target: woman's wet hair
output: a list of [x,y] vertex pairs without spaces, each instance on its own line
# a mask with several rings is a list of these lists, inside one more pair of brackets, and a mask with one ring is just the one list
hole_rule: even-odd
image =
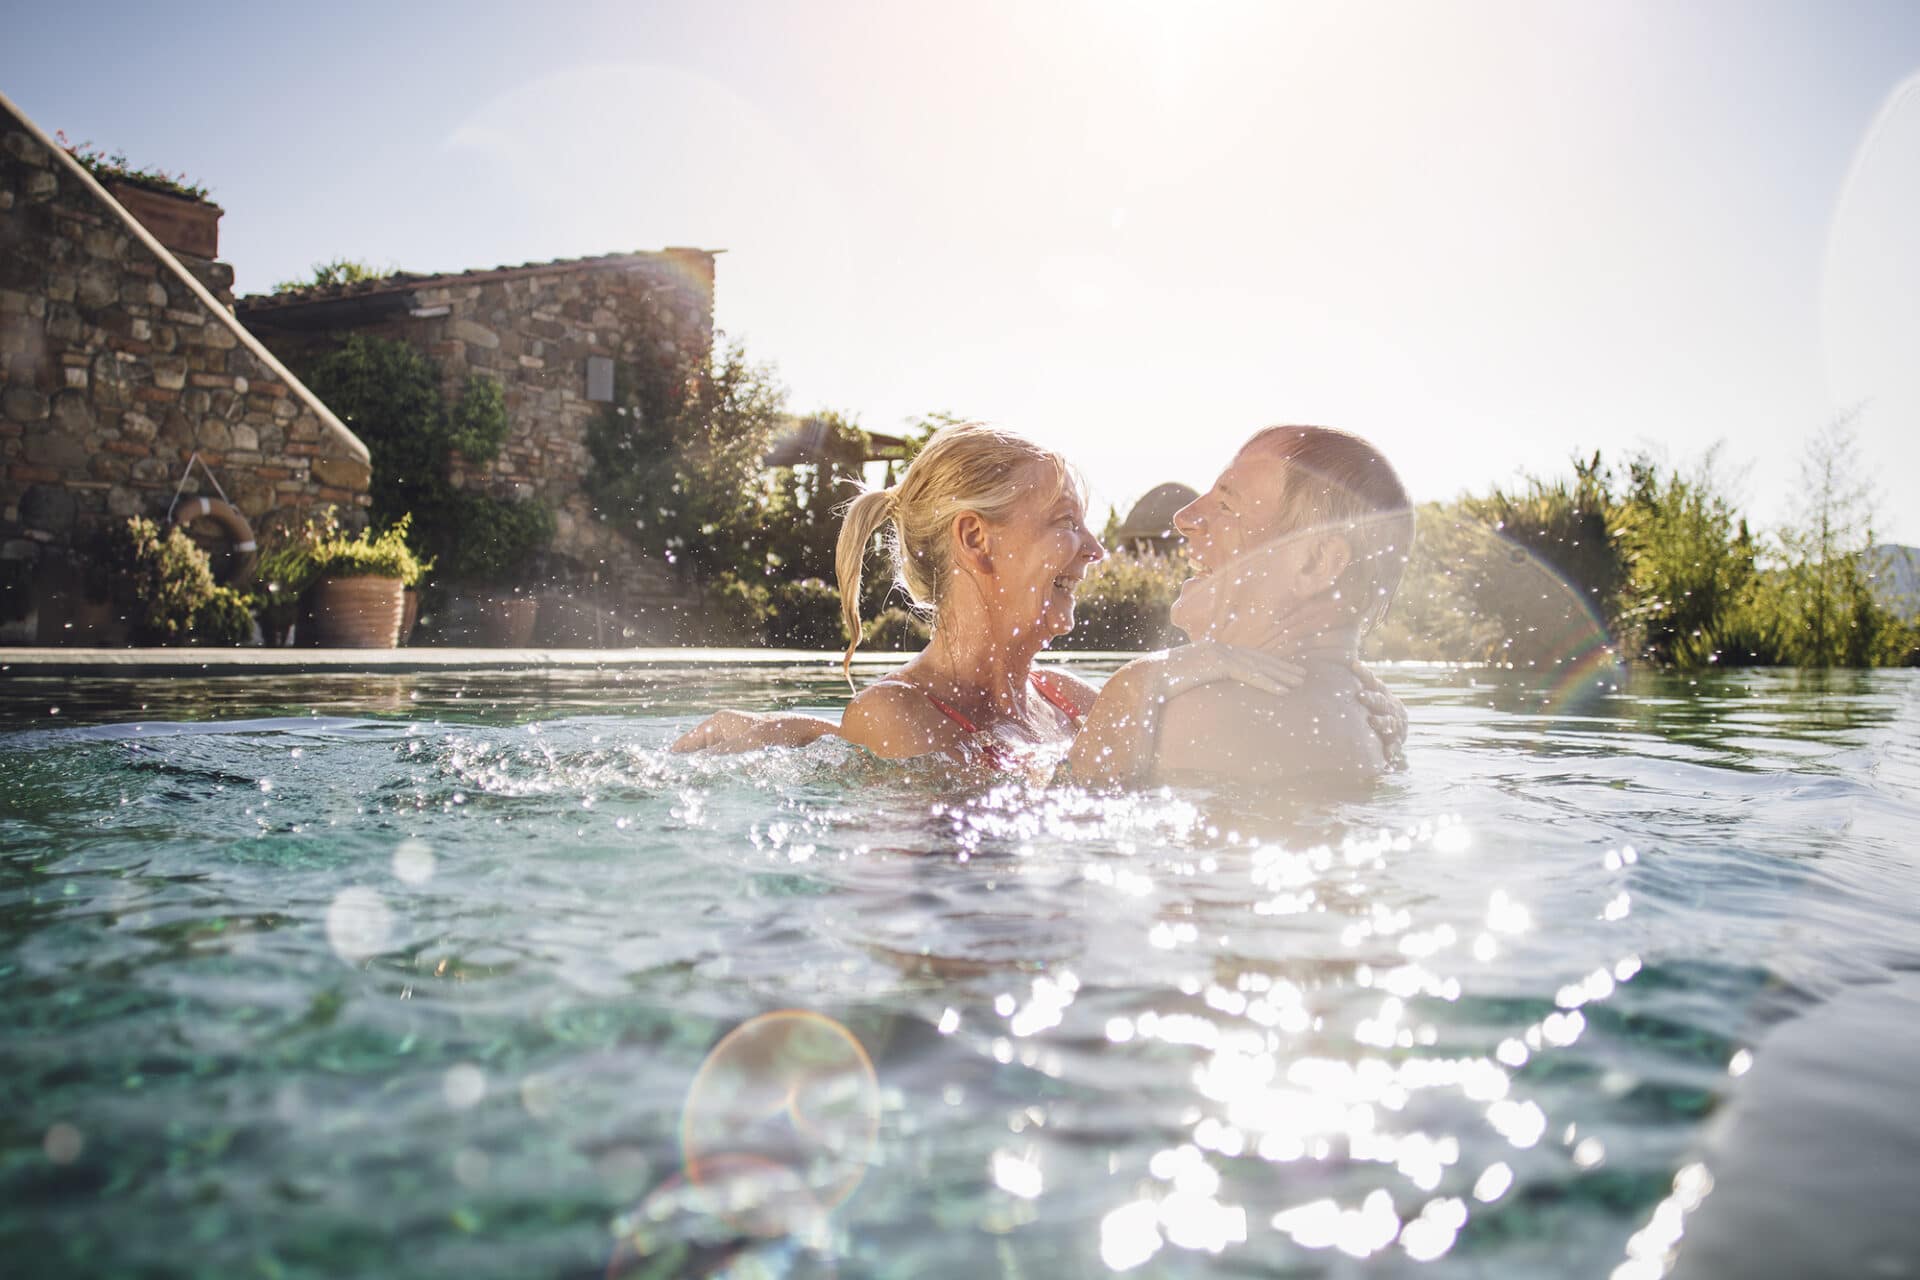
[[1008,517],[1032,492],[1020,483],[1020,472],[1034,461],[1050,466],[1058,486],[1044,497],[1049,501],[1065,490],[1078,488],[1078,479],[1063,456],[1013,432],[987,424],[969,423],[944,427],[934,434],[893,487],[867,490],[846,504],[836,550],[836,571],[844,622],[850,638],[842,668],[850,675],[851,658],[861,639],[860,596],[866,550],[874,535],[883,531],[895,582],[924,617],[936,618],[952,576],[950,528],[954,517],[971,510],[992,524]]
[[1353,559],[1333,588],[1360,621],[1363,634],[1383,620],[1404,574],[1413,545],[1415,522],[1413,506],[1395,470],[1375,447],[1357,435],[1328,427],[1290,425],[1264,428],[1250,439],[1242,452],[1259,449],[1287,462],[1279,505],[1286,518],[1284,532],[1332,533],[1347,541]]

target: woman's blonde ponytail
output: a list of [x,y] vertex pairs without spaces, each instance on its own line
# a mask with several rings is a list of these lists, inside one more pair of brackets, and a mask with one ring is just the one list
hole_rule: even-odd
[[879,489],[864,492],[847,504],[836,548],[836,576],[841,602],[842,617],[849,639],[843,662],[843,672],[851,684],[851,659],[861,639],[860,597],[865,556],[871,539],[895,513],[895,490]]

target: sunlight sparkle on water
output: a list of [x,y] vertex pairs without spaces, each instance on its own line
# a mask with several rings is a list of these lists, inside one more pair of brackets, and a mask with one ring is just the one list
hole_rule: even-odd
[[1132,1269],[1148,1261],[1162,1247],[1163,1239],[1158,1228],[1158,1206],[1149,1200],[1135,1200],[1107,1213],[1100,1223],[1100,1252],[1103,1263],[1112,1270],[1121,1271]]
[[1036,1157],[1032,1152],[1018,1153],[1003,1150],[994,1152],[991,1161],[991,1173],[994,1183],[1009,1194],[1029,1200],[1039,1197],[1045,1183]]

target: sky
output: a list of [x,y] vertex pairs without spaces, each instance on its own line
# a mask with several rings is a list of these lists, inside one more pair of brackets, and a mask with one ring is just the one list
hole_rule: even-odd
[[1887,542],[1920,538],[1920,152],[1920,7],[1907,0],[1303,3],[1274,0],[1041,0],[953,5],[841,0],[284,5],[8,3],[0,88],[40,125],[202,181],[225,211],[221,250],[246,294],[340,256],[425,273],[674,245],[719,249],[717,323],[778,372],[796,412],[835,408],[882,432],[936,410],[1009,424],[1060,448],[1082,467],[1101,516],[1169,478],[1203,487],[1252,429],[1281,421],[1342,425],[1378,442],[1422,501],[1568,471],[1573,455],[1654,453],[1689,468],[1717,447],[1716,474],[1763,527],[1792,517],[1805,445],[1822,426],[1848,416]]

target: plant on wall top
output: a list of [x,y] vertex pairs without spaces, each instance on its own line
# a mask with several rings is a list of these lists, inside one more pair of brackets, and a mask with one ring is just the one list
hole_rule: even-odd
[[276,282],[269,292],[276,294],[300,291],[312,288],[351,284],[380,280],[401,274],[399,268],[377,268],[356,259],[338,258],[329,261],[313,263],[309,277]]
[[62,131],[56,131],[56,141],[64,150],[101,182],[114,181],[203,201],[210,192],[205,185],[190,181],[184,173],[171,173],[156,168],[136,167],[123,153],[106,151],[89,142],[72,143]]

